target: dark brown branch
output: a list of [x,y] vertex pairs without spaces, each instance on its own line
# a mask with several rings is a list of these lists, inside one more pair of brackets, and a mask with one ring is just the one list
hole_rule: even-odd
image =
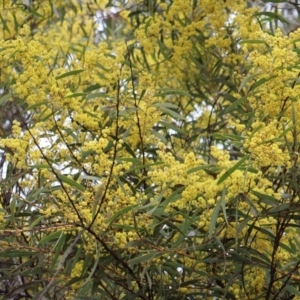
[[[127,43],[126,44],[127,50],[127,54],[131,76],[131,80],[133,92],[134,101],[134,105],[136,109],[135,112],[137,119],[137,124],[139,135],[141,149],[141,153],[142,157],[143,165],[144,166],[146,165],[145,150],[143,136],[142,130],[140,117],[138,112],[139,112],[138,102],[136,92],[135,94],[136,90],[134,80],[133,68],[129,50]],[[143,185],[145,190],[146,188],[146,184],[145,180],[147,173],[146,169],[143,166]]]
[[84,223],[82,218],[74,203],[69,194],[65,186],[59,177],[58,173],[56,171],[53,167],[48,158],[44,153],[31,131],[20,112],[18,107],[16,104],[16,108],[19,113],[19,114],[24,126],[25,126],[30,135],[33,140],[34,143],[37,147],[41,154],[43,158],[49,166],[52,172],[61,186],[76,214],[82,226],[83,227],[84,227]]

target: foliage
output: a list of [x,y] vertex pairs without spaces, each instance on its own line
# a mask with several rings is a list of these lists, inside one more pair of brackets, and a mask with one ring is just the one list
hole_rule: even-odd
[[[0,294],[7,299],[300,299],[299,186],[300,179],[298,170],[300,119],[299,52],[300,32],[278,7],[285,1],[269,1],[276,10],[232,0],[200,1],[164,0],[122,1],[81,0],[23,1],[3,1],[0,9],[1,25],[1,137],[2,161],[0,227]],[[299,9],[296,1],[292,8]]]

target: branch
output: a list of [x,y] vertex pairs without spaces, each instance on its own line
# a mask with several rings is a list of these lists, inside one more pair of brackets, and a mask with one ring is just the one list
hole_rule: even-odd
[[58,274],[61,269],[62,269],[65,262],[69,255],[79,239],[82,234],[84,230],[85,229],[82,229],[72,243],[67,249],[63,255],[58,265],[57,269],[47,286],[45,287],[37,300],[42,300],[47,291],[50,289],[53,282],[55,278]]
[[19,110],[18,106],[16,104],[15,106],[20,116],[20,118],[27,131],[28,131],[35,144],[40,152],[42,156],[49,166],[52,172],[55,176],[57,180],[60,184],[67,197],[73,208],[80,222],[82,227],[84,227],[84,223],[79,213],[65,186],[59,177],[56,171],[53,167],[49,160],[39,145],[36,139],[33,135],[27,124]]

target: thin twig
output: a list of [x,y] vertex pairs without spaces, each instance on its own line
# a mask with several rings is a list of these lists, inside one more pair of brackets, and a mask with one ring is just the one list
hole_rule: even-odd
[[43,290],[38,299],[39,300],[43,299],[42,298],[51,287],[52,283],[54,282],[55,278],[61,270],[66,260],[74,247],[82,234],[84,230],[85,229],[82,229],[72,243],[67,249],[63,255],[59,263],[56,271],[52,277],[48,284]]
[[[143,166],[146,164],[145,151],[143,137],[141,124],[140,117],[138,112],[139,110],[137,97],[135,92],[136,90],[134,80],[133,68],[129,50],[127,43],[126,42],[128,61],[129,61],[129,65],[131,76],[131,80],[133,92],[134,102],[136,118],[137,118],[137,122],[136,123],[138,128],[139,136],[141,147],[141,152],[142,156]],[[146,188],[146,184],[145,180],[147,172],[146,171],[145,167],[144,167],[143,168],[143,185],[145,190]]]
[[57,180],[60,184],[67,197],[73,208],[83,228],[85,227],[84,224],[83,220],[76,207],[67,190],[65,186],[59,177],[58,173],[56,171],[53,167],[48,158],[44,153],[33,134],[32,133],[23,117],[19,110],[18,106],[16,104],[15,106],[25,127],[28,132],[33,140],[34,144],[36,145],[42,156],[49,166],[52,172],[55,176]]

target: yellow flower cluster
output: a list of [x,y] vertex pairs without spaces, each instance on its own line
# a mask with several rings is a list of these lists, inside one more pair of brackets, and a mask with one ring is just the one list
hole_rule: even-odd
[[282,144],[278,138],[280,136],[280,132],[277,121],[273,121],[266,124],[265,122],[257,121],[252,124],[253,133],[250,131],[248,132],[244,142],[244,146],[245,150],[252,154],[251,158],[253,159],[257,167],[276,166],[280,165],[283,166],[290,166],[290,157],[289,153],[282,148]]
[[[25,190],[33,190],[29,197],[38,203],[32,211],[40,214],[45,229],[52,222],[64,224],[66,231],[75,226],[86,229],[81,240],[83,253],[96,257],[96,251],[110,255],[113,250],[127,263],[128,257],[153,251],[160,254],[151,261],[161,268],[170,262],[181,262],[187,270],[185,280],[196,280],[208,286],[209,278],[198,274],[212,270],[213,275],[224,276],[236,271],[233,263],[226,265],[235,255],[236,248],[251,247],[274,259],[278,266],[291,271],[288,261],[298,258],[286,251],[291,239],[297,237],[297,231],[286,229],[277,252],[273,255],[273,242],[265,232],[275,232],[281,215],[274,217],[270,214],[284,203],[282,196],[290,186],[285,181],[280,188],[274,188],[271,174],[277,175],[284,169],[284,176],[291,167],[297,165],[297,157],[292,159],[287,145],[300,131],[300,126],[296,120],[300,117],[299,88],[296,84],[298,57],[293,44],[300,38],[300,30],[284,38],[279,30],[274,36],[259,33],[259,24],[253,20],[254,9],[248,9],[243,1],[202,1],[200,6],[194,7],[192,1],[175,0],[170,2],[158,1],[158,9],[142,16],[145,22],[133,32],[138,43],[111,40],[94,45],[92,36],[95,28],[94,19],[88,17],[88,6],[81,1],[70,2],[78,11],[72,10],[66,19],[52,21],[47,31],[39,30],[35,35],[26,24],[14,39],[1,40],[0,58],[11,81],[10,88],[12,101],[20,101],[32,115],[26,132],[20,122],[13,121],[10,137],[0,140],[0,147],[7,150],[7,159],[20,169],[32,172],[19,185]],[[245,286],[252,300],[262,293],[267,280],[266,271],[258,266],[244,265]],[[248,115],[232,115],[222,112],[220,123],[218,118],[222,105],[245,96]],[[166,272],[153,276],[154,280],[163,280],[166,285],[177,284],[179,294],[187,294],[192,286],[181,286],[183,278],[178,270],[178,275],[172,277]],[[235,46],[239,38],[246,39],[261,39],[267,46]],[[229,290],[238,299],[244,299],[246,294],[234,278]],[[224,255],[224,270],[204,261],[208,253],[218,259]],[[82,275],[83,261],[75,263],[71,275],[72,279]],[[232,134],[213,146],[210,142],[216,134]],[[241,149],[234,158],[230,151],[231,137]],[[243,155],[247,155],[247,161],[230,173]],[[239,66],[247,54],[251,68]],[[105,1],[95,1],[89,9],[94,9],[97,2],[104,10]],[[212,243],[204,252],[196,249],[206,243]],[[70,287],[75,291],[82,286],[81,280]],[[63,7],[63,1],[52,1],[55,8]],[[122,266],[116,272],[116,276],[125,276]],[[146,270],[150,262],[146,261],[138,265]],[[188,243],[195,245],[195,250],[187,252]],[[229,95],[231,85],[241,86]],[[0,223],[4,220],[4,210],[0,209]],[[139,241],[139,247],[134,247],[127,243]],[[29,223],[31,217],[24,216],[24,223]],[[119,14],[124,18],[129,12],[125,10]],[[232,240],[229,250],[222,250]],[[186,225],[192,230],[183,234]],[[115,269],[115,264],[110,264],[108,270]],[[134,30],[134,22],[126,30]],[[133,289],[140,288],[134,281]],[[167,240],[172,246],[162,244]]]
[[[250,55],[250,59],[253,64],[253,68],[251,73],[260,73],[251,84],[255,84],[260,79],[267,80],[266,84],[261,85],[250,93],[248,98],[257,115],[274,117],[281,113],[284,116],[291,118],[291,107],[290,103],[294,102],[299,94],[299,85],[292,84],[298,76],[298,71],[296,67],[298,59],[298,57],[293,46],[293,41],[299,39],[300,35],[300,30],[297,30],[288,36],[282,36],[281,30],[278,28],[274,37],[265,33],[260,33],[259,38],[266,43],[265,51],[253,51]],[[296,102],[295,105],[298,110],[298,105]]]
[[[6,159],[11,162],[15,164],[17,168],[22,169],[26,169],[28,157],[27,158],[28,140],[28,136],[24,136],[21,140],[21,138],[11,138],[1,139],[0,142],[0,146],[1,148],[8,149],[8,154],[6,155]],[[16,130],[16,124],[14,127],[14,133],[18,133],[19,135],[19,130]]]
[[[77,262],[72,270],[71,277],[71,278],[80,277],[80,276],[82,272],[83,266],[83,261],[78,261],[80,262]],[[75,290],[79,288],[80,287],[82,283],[80,281],[75,283],[70,287]]]

